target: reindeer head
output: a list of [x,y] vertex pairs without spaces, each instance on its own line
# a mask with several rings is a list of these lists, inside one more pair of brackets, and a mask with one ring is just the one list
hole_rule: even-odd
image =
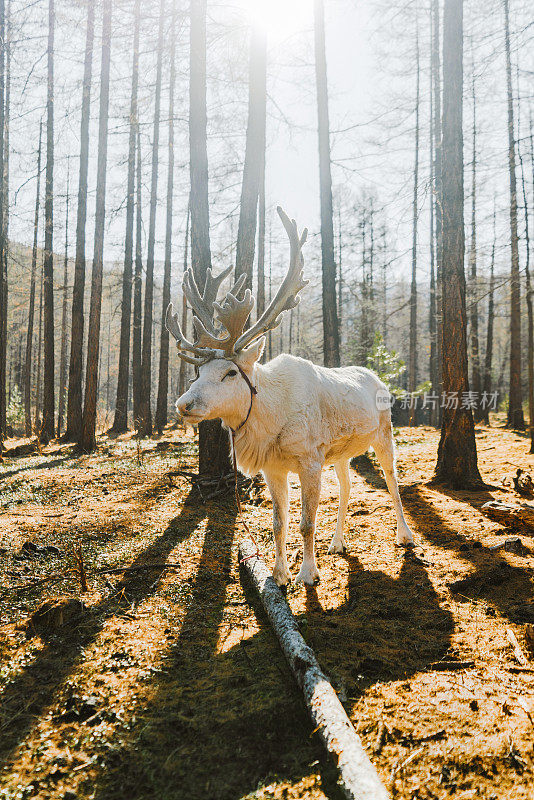
[[247,277],[242,274],[221,302],[217,302],[217,294],[222,281],[230,274],[232,266],[214,278],[208,268],[203,294],[198,290],[191,268],[185,272],[182,287],[185,297],[194,313],[193,322],[196,341],[190,342],[183,335],[171,302],[167,310],[166,326],[177,342],[178,356],[197,367],[197,377],[189,389],[175,402],[178,412],[192,422],[220,418],[232,426],[233,421],[245,416],[250,400],[250,388],[246,378],[251,378],[255,362],[261,357],[265,341],[264,334],[278,326],[282,320],[282,314],[298,305],[300,298],[297,293],[309,283],[303,277],[303,259],[301,251],[307,237],[307,229],[299,236],[295,221],[290,219],[279,206],[278,212],[290,240],[290,263],[288,271],[275,297],[254,325],[245,331],[245,326],[254,305],[254,299],[249,289],[238,299]]

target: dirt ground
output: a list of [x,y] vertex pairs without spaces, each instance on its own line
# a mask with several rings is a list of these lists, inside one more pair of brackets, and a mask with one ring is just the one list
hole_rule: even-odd
[[[40,454],[5,459],[0,468],[0,799],[45,798],[116,800],[225,800],[281,798],[339,799],[335,772],[325,757],[276,642],[249,589],[243,588],[237,563],[237,545],[243,533],[231,500],[201,503],[180,471],[196,470],[194,435],[169,430],[160,440],[100,439],[97,453],[79,457],[69,445],[52,444]],[[353,487],[346,534],[349,550],[345,557],[326,555],[337,511],[337,487],[333,470],[325,471],[318,525],[318,561],[323,580],[316,589],[291,586],[287,596],[302,631],[331,680],[386,785],[396,798],[525,800],[534,797],[534,667],[520,667],[506,634],[511,627],[525,653],[524,624],[534,622],[533,584],[534,546],[526,530],[509,531],[479,510],[488,499],[519,501],[508,480],[517,467],[534,470],[526,438],[501,428],[496,418],[491,428],[476,427],[481,474],[493,488],[480,493],[444,492],[430,485],[439,434],[432,428],[399,429],[397,436],[401,494],[418,546],[408,555],[395,546],[393,509],[380,472],[372,458],[352,474]],[[257,535],[268,562],[272,563],[271,504],[266,491],[258,501],[245,503],[245,517]],[[291,480],[290,562],[295,575],[300,561],[298,481]],[[45,599],[77,599],[46,625],[24,623]],[[491,548],[513,534],[522,537],[522,555]],[[80,546],[89,589],[82,593],[74,548]],[[469,575],[477,576],[471,587],[453,594],[447,584]],[[439,662],[473,662],[462,669],[441,669]]]

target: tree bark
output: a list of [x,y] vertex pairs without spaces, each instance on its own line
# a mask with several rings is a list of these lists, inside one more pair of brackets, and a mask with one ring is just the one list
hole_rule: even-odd
[[79,444],[82,451],[89,452],[96,447],[96,423],[100,342],[100,331],[105,221],[105,203],[108,141],[111,34],[112,0],[103,0],[102,46],[99,118],[97,177],[94,245],[87,350],[87,358],[84,406],[82,420],[82,428]]
[[65,247],[64,260],[63,293],[61,333],[60,358],[59,393],[58,415],[57,422],[57,437],[60,438],[63,425],[63,421],[65,405],[67,344],[67,312],[68,290],[68,232],[69,210],[69,174],[67,174],[66,216],[65,223]]
[[236,279],[244,272],[247,276],[246,287],[253,289],[253,270],[258,204],[265,148],[266,104],[266,67],[267,43],[265,31],[259,27],[254,27],[251,32],[249,61],[248,114],[245,156],[242,183],[236,252],[236,266],[235,273]]
[[132,287],[133,249],[135,191],[135,173],[138,90],[139,57],[140,7],[140,0],[135,0],[134,15],[133,55],[129,129],[126,218],[125,249],[122,286],[121,320],[117,388],[114,422],[111,430],[117,434],[126,432],[128,428],[128,409],[129,365],[130,355]]
[[[7,366],[7,317],[8,305],[7,301],[8,289],[5,257],[6,241],[4,219],[4,204],[0,201],[0,453],[3,447],[3,440],[6,434],[6,415],[7,405],[6,388]],[[4,115],[5,93],[5,5],[4,0],[0,0],[0,199],[4,196]]]
[[165,324],[166,311],[170,301],[171,270],[172,264],[172,229],[173,207],[174,177],[174,105],[175,71],[176,27],[176,0],[173,0],[172,7],[170,61],[169,98],[168,164],[166,214],[165,256],[162,301],[159,370],[158,383],[158,390],[155,420],[156,429],[160,435],[167,422],[168,391],[169,373],[169,332]]
[[[523,161],[520,145],[518,151],[520,161],[522,190],[524,207],[525,229],[525,249],[526,253],[525,270],[525,280],[528,327],[528,345],[527,349],[528,379],[529,425],[530,447],[530,453],[534,453],[534,315],[530,269],[530,253],[531,247],[530,243],[528,201]],[[529,135],[530,145],[530,157],[534,175],[534,152],[532,122],[531,118]]]
[[[209,228],[207,130],[206,85],[206,0],[190,0],[190,104],[189,127],[191,192],[190,196],[191,212],[191,250],[192,266],[195,278],[199,287],[204,287],[207,269],[211,267],[211,256]],[[199,474],[209,476],[218,477],[230,473],[229,443],[227,434],[219,420],[211,420],[199,424]]]
[[[437,395],[439,391],[438,380],[436,344],[437,323],[436,318],[436,265],[435,261],[436,249],[434,198],[432,193],[430,200],[430,228],[429,233],[430,255],[430,280],[429,303],[429,318],[428,316],[430,345],[429,368],[429,373],[432,389],[432,393]],[[430,161],[429,168],[431,190],[433,194],[435,183],[435,165],[434,160],[435,156],[434,139],[434,101],[433,94],[434,80],[433,71],[434,67],[432,46],[433,38],[434,15],[431,5],[430,10],[430,36],[431,48],[429,70],[430,85],[429,90],[430,120],[429,141],[429,149]],[[437,427],[439,418],[438,403],[436,407],[431,409],[430,422]]]
[[259,196],[258,203],[258,261],[257,284],[256,311],[256,318],[259,318],[265,309],[265,242],[266,218],[265,179],[266,154],[264,145],[262,156]]
[[470,337],[472,368],[472,388],[477,400],[474,412],[475,421],[479,421],[482,417],[482,410],[480,401],[481,395],[481,379],[479,345],[478,316],[477,267],[476,211],[477,184],[476,179],[477,156],[476,152],[477,142],[476,111],[476,100],[474,66],[473,62],[472,92],[473,114],[472,143],[472,181],[471,204],[471,238],[469,255],[470,275]]
[[[417,359],[417,255],[418,197],[419,161],[419,137],[420,131],[419,127],[420,85],[420,56],[418,22],[416,18],[416,89],[415,112],[415,149],[412,218],[412,262],[410,304],[410,315],[408,389],[410,393],[414,393],[417,385],[417,372],[418,368]],[[414,424],[415,420],[414,409],[410,415],[410,424]]]
[[335,367],[340,366],[339,337],[339,329],[336,299],[336,268],[334,256],[333,213],[328,99],[324,12],[324,0],[314,0],[315,63],[317,99],[320,182],[321,236],[322,270],[323,341],[324,366]]
[[[433,191],[435,226],[435,251],[436,285],[435,293],[436,303],[436,353],[435,390],[439,396],[442,391],[442,374],[441,370],[442,358],[441,348],[442,342],[442,258],[443,235],[442,206],[442,142],[441,93],[440,25],[440,5],[439,0],[432,0],[433,31],[432,48],[433,98],[433,107],[434,133],[433,137],[434,153],[434,180]],[[436,422],[441,423],[441,407],[437,413]]]
[[508,425],[515,429],[524,430],[525,426],[522,404],[521,359],[521,300],[519,266],[516,171],[514,120],[511,67],[509,19],[509,0],[503,0],[505,39],[508,122],[508,155],[510,194],[511,289],[510,295],[510,371]]
[[89,1],[86,31],[86,38],[82,92],[82,102],[80,132],[80,156],[74,277],[72,301],[70,358],[69,363],[69,377],[67,401],[67,421],[64,439],[68,441],[78,441],[81,434],[82,418],[82,386],[84,319],[84,302],[86,259],[85,255],[87,207],[90,110],[94,33],[94,24],[95,4]]
[[137,145],[136,149],[137,159],[136,192],[136,238],[134,288],[132,344],[132,384],[134,428],[138,430],[139,422],[140,390],[141,382],[141,346],[142,324],[142,270],[143,266],[142,257],[142,172],[141,149],[139,121],[136,121],[136,135]]
[[35,422],[34,426],[37,436],[40,437],[42,425],[41,416],[41,409],[42,387],[41,383],[42,361],[42,345],[43,323],[43,266],[41,266],[40,275],[39,313],[38,347],[37,352],[37,364],[36,387],[35,416]]
[[442,360],[443,390],[448,399],[456,393],[458,400],[457,407],[444,407],[435,480],[448,486],[467,489],[480,488],[483,484],[478,470],[473,415],[469,407],[462,407],[462,400],[469,391],[467,348],[464,254],[465,239],[464,230],[463,142],[462,127],[463,83],[463,0],[445,0],[443,29],[443,115],[442,128],[443,234],[443,307]]
[[48,62],[47,97],[47,148],[45,199],[45,223],[43,303],[43,339],[44,361],[43,396],[43,418],[41,440],[47,442],[55,436],[54,418],[55,414],[54,388],[55,374],[54,338],[54,292],[53,288],[54,272],[53,231],[53,214],[54,138],[54,62],[55,0],[49,0],[49,23],[47,57]]
[[42,120],[39,129],[39,140],[37,166],[37,178],[32,255],[28,321],[26,343],[24,385],[25,423],[25,437],[30,437],[32,433],[31,408],[31,386],[32,364],[33,333],[35,309],[35,302],[38,244],[38,233],[40,202],[41,169],[42,149]]
[[[190,203],[188,202],[184,248],[183,273],[185,273],[188,267],[188,253],[190,234]],[[187,369],[187,362],[180,358],[179,375],[179,382],[178,393],[180,397],[186,391]],[[181,328],[185,337],[187,337],[187,320],[188,316],[187,307],[187,302],[184,294],[182,297],[182,311]]]
[[142,348],[139,415],[138,422],[138,431],[140,436],[150,436],[152,432],[151,392],[152,374],[152,338],[153,316],[153,280],[158,180],[160,117],[162,67],[163,35],[163,28],[165,9],[165,0],[161,0],[160,5],[157,63],[153,131],[151,188],[147,257],[145,284]]
[[[494,322],[494,287],[495,285],[494,272],[496,241],[496,213],[494,207],[493,218],[493,240],[490,267],[490,276],[488,306],[488,318],[486,336],[486,341],[483,391],[486,397],[490,394],[492,383],[493,334]],[[485,423],[489,425],[489,410],[487,404],[483,410],[483,419]]]

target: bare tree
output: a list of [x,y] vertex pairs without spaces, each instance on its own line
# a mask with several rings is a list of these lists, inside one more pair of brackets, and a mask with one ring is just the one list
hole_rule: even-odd
[[[412,263],[410,305],[410,333],[408,381],[408,388],[410,393],[414,393],[417,385],[417,373],[418,369],[417,358],[418,345],[417,340],[417,244],[419,169],[420,107],[420,55],[418,21],[416,18],[416,57],[415,61],[416,77],[415,122],[415,150],[412,216]],[[414,417],[412,413],[410,423],[414,423]]]
[[130,104],[126,216],[125,250],[122,286],[121,320],[117,388],[114,422],[112,428],[113,433],[124,433],[128,426],[128,402],[131,318],[134,220],[136,139],[138,108],[139,43],[140,25],[140,0],[135,0],[134,15],[133,54],[131,95]]
[[509,393],[508,426],[522,431],[525,427],[522,405],[521,355],[521,298],[519,265],[516,170],[515,136],[510,47],[509,12],[509,0],[503,0],[505,39],[508,122],[508,156],[510,191],[510,232],[511,254],[510,311],[510,378]]
[[82,387],[84,316],[84,301],[86,262],[85,248],[86,244],[87,197],[88,183],[89,135],[92,70],[94,35],[94,24],[95,4],[89,1],[87,16],[83,82],[82,87],[82,102],[80,132],[80,153],[74,276],[72,302],[71,327],[71,337],[67,407],[67,423],[64,438],[68,441],[78,441],[81,434],[82,418]]
[[[211,268],[211,255],[209,227],[207,129],[206,84],[206,0],[190,0],[190,51],[189,120],[190,165],[191,251],[192,267],[197,285],[204,288],[206,280],[207,270]],[[230,472],[229,447],[228,437],[219,420],[211,420],[199,424],[199,474],[219,477]]]
[[[188,266],[188,253],[190,234],[190,204],[188,201],[184,246],[183,272],[184,276]],[[180,359],[179,374],[179,397],[186,391],[187,365],[184,359]],[[185,336],[187,336],[187,321],[188,317],[187,310],[187,301],[184,293],[182,299],[182,313],[181,328]]]
[[467,329],[464,262],[464,229],[463,136],[462,129],[463,83],[463,0],[445,0],[443,27],[443,109],[442,132],[443,234],[443,305],[442,360],[443,390],[447,397],[453,400],[443,408],[441,434],[435,478],[441,483],[456,488],[478,489],[483,485],[478,469],[472,410],[461,402],[469,387],[467,355]]
[[[472,179],[471,202],[471,237],[469,253],[469,265],[470,291],[469,295],[470,311],[470,343],[472,366],[472,388],[478,400],[480,400],[481,390],[481,378],[479,348],[478,315],[477,249],[476,224],[477,180],[477,141],[476,108],[475,73],[473,63],[472,87],[473,122],[472,131]],[[482,416],[481,402],[478,402],[474,413],[476,420],[480,420]]]
[[257,212],[265,149],[266,103],[266,32],[256,25],[251,31],[249,64],[248,113],[245,156],[241,194],[236,253],[236,279],[244,272],[247,276],[247,286],[252,290],[252,278],[256,232]]
[[[492,380],[493,341],[494,321],[494,297],[495,281],[494,272],[496,241],[496,213],[494,207],[493,218],[493,240],[490,265],[490,277],[488,295],[488,312],[486,338],[483,390],[487,398],[491,392]],[[483,412],[483,420],[489,425],[489,404],[485,402]]]
[[334,251],[331,162],[328,99],[324,13],[324,0],[314,0],[315,61],[318,120],[321,224],[323,331],[324,366],[335,367],[340,365],[339,340],[339,327],[337,315],[336,290],[336,269]]
[[174,179],[174,106],[175,72],[176,28],[176,0],[172,2],[171,30],[169,96],[168,164],[167,185],[165,250],[160,343],[160,351],[158,387],[155,421],[156,428],[160,434],[167,422],[168,389],[169,371],[169,332],[165,324],[166,311],[170,301],[171,268],[172,264],[172,230]]
[[44,244],[43,321],[44,325],[43,336],[44,362],[43,395],[43,419],[41,437],[43,441],[48,441],[54,437],[55,431],[54,420],[55,410],[54,393],[55,369],[54,346],[54,292],[53,288],[54,272],[53,234],[54,146],[54,48],[55,14],[54,0],[49,0],[49,22],[47,56],[48,64],[47,77],[47,119],[45,205],[45,240]]
[[[3,446],[3,440],[6,434],[6,412],[7,404],[6,399],[7,349],[7,314],[8,306],[7,301],[8,289],[5,256],[6,242],[4,219],[4,205],[1,201],[0,206],[0,453]],[[4,118],[5,96],[5,5],[4,0],[0,0],[0,198],[4,197]]]
[[140,399],[141,373],[141,346],[142,324],[142,270],[143,266],[142,257],[142,171],[140,129],[137,121],[136,128],[136,136],[137,144],[136,148],[137,162],[136,187],[136,233],[134,287],[133,314],[132,339],[132,378],[134,427],[138,427]]
[[165,0],[161,0],[160,4],[156,78],[152,151],[152,165],[148,241],[144,304],[141,370],[139,415],[138,422],[139,436],[150,436],[152,432],[151,392],[152,374],[153,292],[154,255],[155,243],[157,198],[158,178],[160,117],[162,67],[163,36],[165,8]]
[[[528,340],[527,350],[528,378],[529,424],[530,448],[530,453],[534,453],[534,316],[530,268],[530,254],[531,248],[529,222],[528,200],[523,158],[520,145],[518,145],[518,152],[521,170],[521,178],[525,227],[525,249],[526,253],[525,268],[525,281],[527,312]],[[529,133],[530,147],[530,156],[534,174],[534,154],[532,120],[530,118],[530,129]],[[518,129],[520,128],[518,113]]]
[[31,270],[29,305],[25,360],[24,391],[25,417],[25,434],[28,438],[32,433],[31,410],[31,385],[32,363],[33,334],[35,307],[36,280],[38,247],[38,235],[40,200],[42,145],[42,120],[39,127],[39,143],[38,147],[36,193],[34,220],[33,240]]
[[58,418],[57,419],[57,436],[60,437],[63,426],[63,421],[65,404],[67,354],[67,321],[68,287],[68,235],[69,213],[69,166],[67,172],[66,214],[65,223],[65,244],[64,261],[62,314],[61,331],[60,360],[59,391]]
[[[433,22],[432,55],[433,99],[433,145],[434,149],[433,192],[433,202],[435,225],[435,265],[436,269],[435,288],[436,328],[436,364],[433,388],[439,394],[442,388],[442,376],[441,372],[442,356],[441,352],[442,340],[442,260],[443,227],[442,214],[442,126],[441,103],[441,70],[440,47],[440,0],[432,0],[432,16]],[[440,421],[440,410],[438,410],[436,421]]]
[[96,448],[96,420],[100,343],[100,328],[102,293],[103,258],[105,223],[105,205],[109,114],[109,94],[111,38],[112,0],[103,0],[102,48],[100,90],[98,152],[95,224],[94,245],[88,335],[85,392],[81,434],[79,444],[82,450],[87,452]]

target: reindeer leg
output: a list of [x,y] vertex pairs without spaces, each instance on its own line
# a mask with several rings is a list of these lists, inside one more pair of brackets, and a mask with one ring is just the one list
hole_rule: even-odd
[[395,448],[390,421],[386,426],[381,426],[377,434],[377,438],[372,444],[373,448],[383,470],[387,486],[392,498],[397,521],[397,536],[396,541],[397,545],[413,545],[413,534],[406,521],[404,515],[397,480],[395,460]]
[[303,562],[296,579],[297,582],[303,582],[308,585],[312,585],[320,580],[320,575],[317,569],[315,557],[315,536],[316,516],[320,497],[322,464],[314,464],[299,473],[301,484],[302,506],[302,513],[300,525],[300,530],[303,540]]
[[343,529],[349,501],[351,485],[349,467],[349,461],[342,461],[335,464],[334,467],[340,488],[340,492],[336,531],[328,550],[328,554],[338,553],[342,553],[346,551],[346,544],[343,533]]
[[273,577],[278,586],[287,585],[291,577],[287,564],[286,543],[288,520],[288,484],[287,473],[264,470],[263,473],[273,501],[273,528],[275,544],[275,563],[273,571]]

